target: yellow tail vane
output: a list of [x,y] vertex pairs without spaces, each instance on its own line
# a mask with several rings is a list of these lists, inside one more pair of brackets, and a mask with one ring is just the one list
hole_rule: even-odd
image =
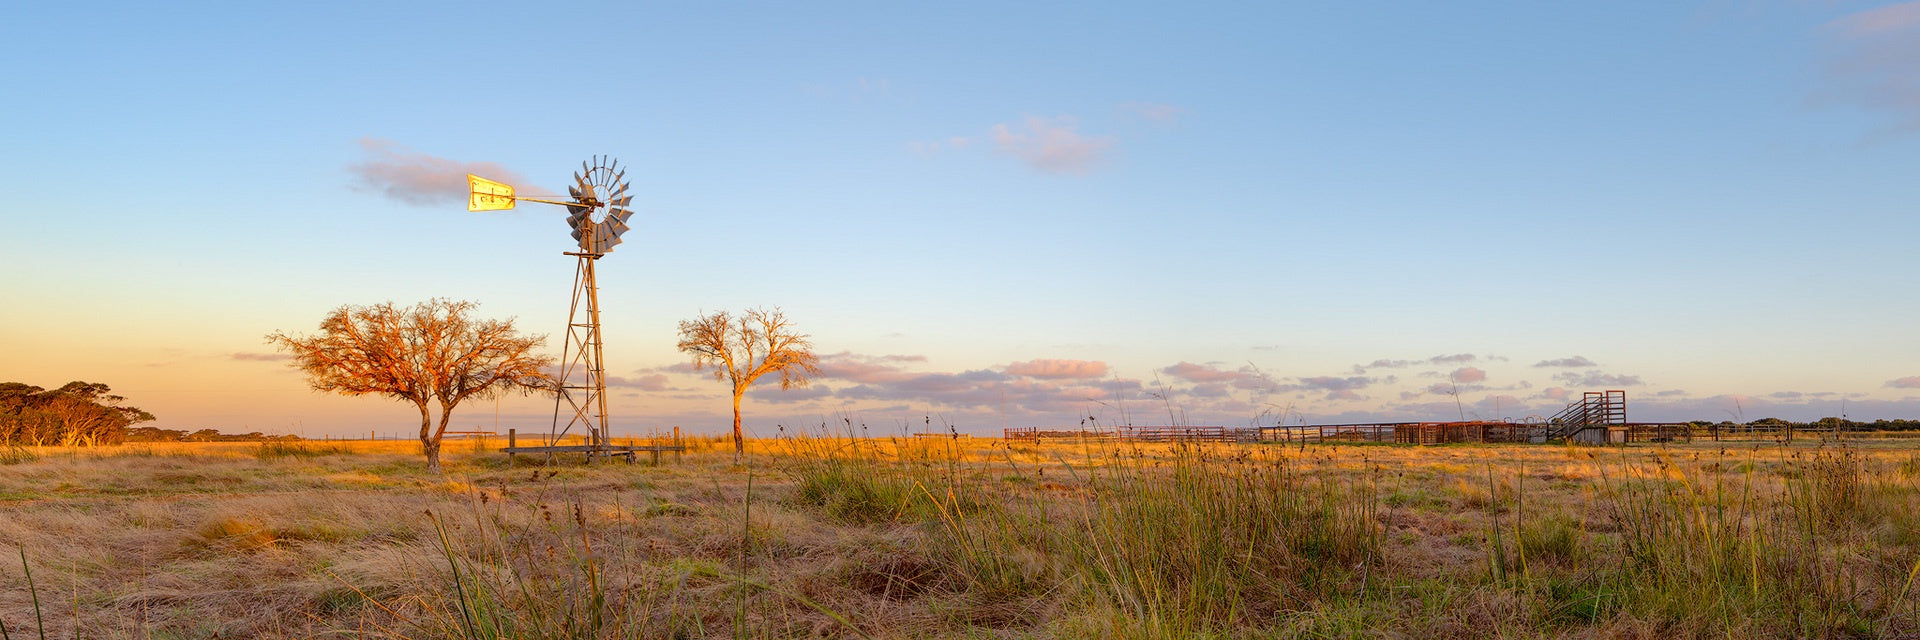
[[470,194],[469,203],[469,211],[492,211],[513,209],[516,202],[513,186],[485,179],[472,174],[468,174]]

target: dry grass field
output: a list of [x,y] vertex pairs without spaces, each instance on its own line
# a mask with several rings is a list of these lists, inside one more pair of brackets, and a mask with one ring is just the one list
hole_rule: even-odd
[[822,437],[756,441],[742,466],[719,441],[698,441],[682,459],[656,466],[607,463],[508,467],[498,442],[449,442],[446,476],[429,476],[409,443],[187,444],[0,451],[0,618],[8,638],[382,638],[861,638],[1184,637],[1595,638],[1920,637],[1920,440],[1595,447],[1548,445],[1017,445],[972,438],[851,439]]

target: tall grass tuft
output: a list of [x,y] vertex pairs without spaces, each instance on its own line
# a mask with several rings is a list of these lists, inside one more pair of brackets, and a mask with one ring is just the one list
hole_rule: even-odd
[[[1855,518],[1866,509],[1871,489],[1858,456],[1852,450],[1820,450],[1796,453],[1782,464],[1784,479],[1777,487],[1758,477],[1752,459],[1736,481],[1714,473],[1708,481],[1700,467],[1660,453],[1651,468],[1627,463],[1603,468],[1602,507],[1619,530],[1624,563],[1615,578],[1631,609],[1660,616],[1672,624],[1740,633],[1758,618],[1789,622],[1786,634],[1803,636],[1847,634],[1873,628],[1875,618],[1884,619],[1890,602],[1859,597],[1866,593],[1894,594],[1898,571],[1859,575],[1839,559],[1847,540],[1859,538]],[[1712,468],[1726,468],[1716,459]]]
[[1115,450],[1108,471],[1090,480],[1091,502],[1072,515],[1072,525],[1059,527],[1060,542],[1077,568],[1084,570],[1084,594],[1129,616],[1146,635],[1218,632],[1286,610],[1298,610],[1317,600],[1363,590],[1365,570],[1379,561],[1381,532],[1377,474],[1345,483],[1328,474],[1306,474],[1286,454],[1234,449],[1232,456],[1207,446],[1176,445],[1169,460],[1153,462]]
[[[41,603],[24,547],[19,547],[19,556],[33,607],[37,632],[40,640],[45,640],[47,636]],[[6,630],[3,624],[0,624],[0,634],[4,634]],[[8,640],[12,637],[7,633]]]

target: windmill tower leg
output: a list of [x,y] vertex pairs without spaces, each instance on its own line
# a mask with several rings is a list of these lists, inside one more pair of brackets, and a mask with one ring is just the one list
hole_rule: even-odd
[[560,387],[556,400],[553,427],[549,440],[550,447],[576,427],[583,430],[590,448],[585,455],[589,463],[598,455],[604,455],[611,441],[608,431],[608,413],[595,268],[596,261],[603,254],[587,253],[568,253],[578,257],[574,290],[559,375]]
[[597,437],[592,444],[602,447],[610,446],[611,441],[608,426],[608,413],[602,349],[601,329],[595,272],[598,255],[582,256],[581,268],[584,272],[583,285],[587,300],[591,355],[588,361],[588,373],[593,385],[593,399],[596,411],[596,429]]

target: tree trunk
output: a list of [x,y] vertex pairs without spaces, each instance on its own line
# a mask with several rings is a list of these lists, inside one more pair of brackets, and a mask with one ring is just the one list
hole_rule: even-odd
[[426,402],[422,401],[418,403],[422,419],[419,435],[427,462],[427,472],[435,474],[441,474],[439,438],[431,432],[432,423],[429,410]]
[[744,443],[741,420],[740,406],[744,389],[737,389],[733,397],[733,438],[736,450],[735,463],[738,464],[744,452]]
[[436,473],[440,472],[439,455],[442,448],[444,434],[447,430],[450,423],[451,414],[456,404],[443,401],[441,403],[441,414],[438,426],[431,434],[431,448],[433,455],[431,462],[431,469]]

